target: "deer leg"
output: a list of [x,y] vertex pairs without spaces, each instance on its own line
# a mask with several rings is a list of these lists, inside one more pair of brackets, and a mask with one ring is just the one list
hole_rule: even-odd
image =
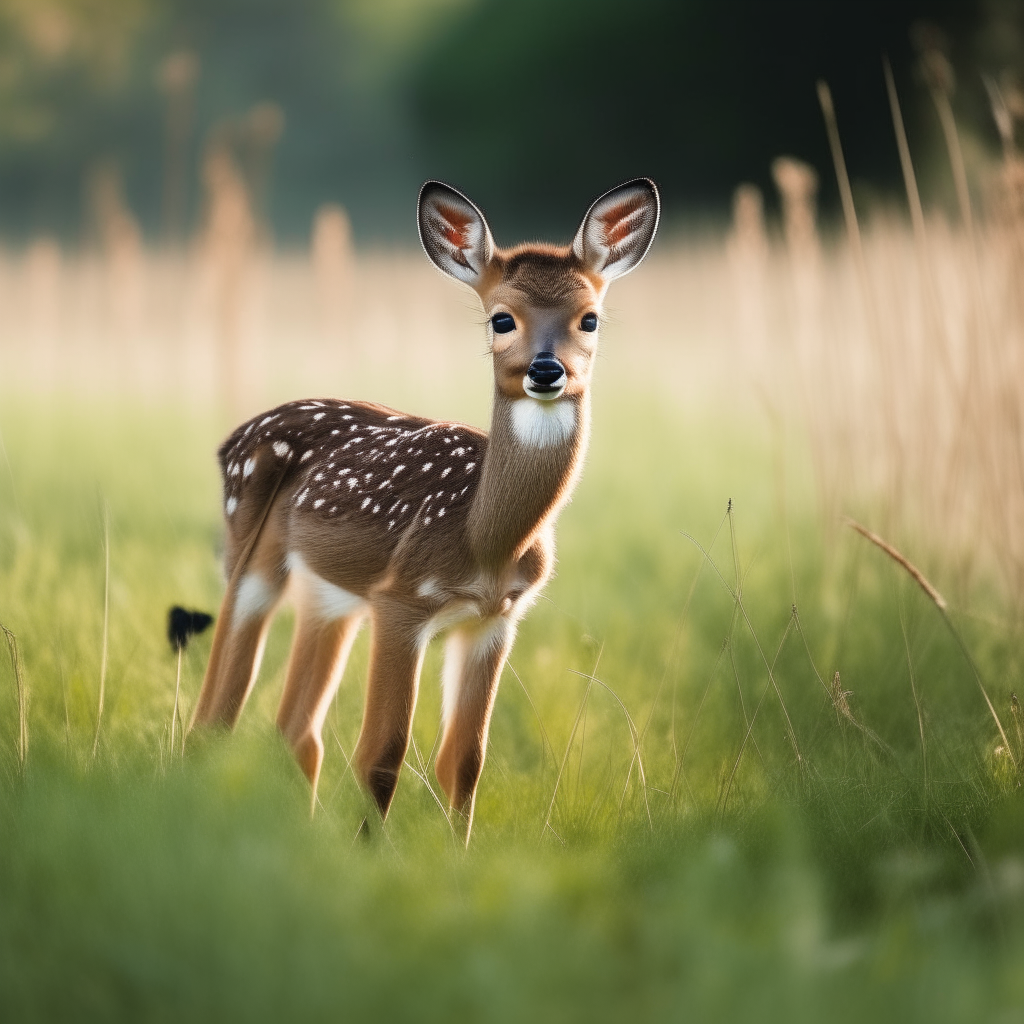
[[422,620],[408,609],[391,600],[377,600],[374,605],[372,615],[372,637],[368,685],[363,720],[354,758],[358,774],[365,788],[374,799],[382,817],[386,817],[397,783],[408,745],[425,645],[420,635]]
[[327,712],[336,693],[353,643],[363,617],[356,615],[327,620],[304,612],[300,609],[284,689],[277,717],[277,726],[290,745],[299,764],[312,785],[312,801],[315,808],[317,784],[323,757],[322,731]]
[[253,569],[242,576],[226,593],[217,621],[210,657],[200,696],[193,715],[191,726],[219,723],[233,728],[256,679],[272,614],[284,588],[284,581],[258,569]]
[[483,766],[491,713],[502,669],[515,636],[515,622],[504,616],[471,626],[464,626],[451,633],[446,644],[443,674],[443,736],[435,764],[435,774],[465,829],[465,838],[468,843],[472,821],[476,787]]

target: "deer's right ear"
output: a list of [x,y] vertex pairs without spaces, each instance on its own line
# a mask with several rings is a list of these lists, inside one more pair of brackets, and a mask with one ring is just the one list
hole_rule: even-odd
[[421,242],[428,257],[443,272],[475,288],[481,283],[486,268],[494,253],[493,239],[482,213],[472,202],[452,187],[437,181],[428,181],[421,188],[418,203],[418,225]]

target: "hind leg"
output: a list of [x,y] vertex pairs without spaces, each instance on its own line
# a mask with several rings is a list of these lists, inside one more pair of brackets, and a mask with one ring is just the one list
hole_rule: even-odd
[[201,692],[190,727],[217,723],[233,728],[256,679],[271,618],[283,592],[287,579],[282,554],[271,540],[260,542],[239,578],[230,584],[219,613],[209,661]]
[[317,786],[323,755],[322,731],[327,712],[336,693],[353,643],[362,621],[361,614],[327,620],[311,615],[300,607],[284,690],[277,717],[278,727],[289,743],[299,764],[312,785],[312,804],[315,808]]

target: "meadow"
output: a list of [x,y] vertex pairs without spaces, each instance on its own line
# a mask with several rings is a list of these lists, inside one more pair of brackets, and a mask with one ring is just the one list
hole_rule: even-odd
[[[1020,715],[1022,560],[1020,223],[1008,216],[965,230],[934,214],[914,229],[882,209],[858,241],[818,236],[805,167],[783,168],[784,235],[767,233],[756,193],[741,192],[730,235],[669,233],[645,266],[613,288],[595,381],[592,449],[579,490],[560,520],[557,575],[524,622],[500,687],[469,851],[456,844],[430,768],[440,714],[438,650],[428,652],[410,752],[387,824],[367,841],[356,834],[367,807],[348,767],[360,721],[367,638],[361,635],[328,722],[326,764],[312,821],[305,781],[273,728],[291,627],[287,611],[275,622],[258,686],[234,735],[171,740],[177,665],[164,631],[172,603],[215,612],[222,592],[216,445],[237,418],[293,396],[353,396],[486,426],[491,383],[479,310],[414,252],[351,253],[335,218],[307,254],[238,243],[230,233],[182,254],[148,252],[115,225],[102,254],[70,256],[45,240],[0,258],[0,621],[9,632],[0,660],[0,1007],[13,1020],[781,1020],[1024,1021],[1024,720]],[[209,651],[208,633],[192,642],[180,666],[181,713],[187,722]],[[845,524],[851,515],[909,559],[907,566]]]

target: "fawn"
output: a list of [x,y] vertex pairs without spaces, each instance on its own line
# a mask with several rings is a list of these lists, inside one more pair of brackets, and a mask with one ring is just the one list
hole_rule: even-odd
[[592,203],[570,247],[531,243],[499,250],[479,209],[456,189],[428,180],[419,194],[418,223],[423,249],[438,269],[475,289],[486,311],[495,382],[491,434],[460,423],[424,419],[371,403],[325,399],[286,403],[240,426],[221,447],[228,581],[193,726],[219,722],[233,727],[256,677],[270,620],[287,587],[296,607],[295,635],[277,722],[315,791],[323,757],[322,728],[357,631],[368,615],[373,633],[364,716],[352,764],[383,817],[389,809],[406,753],[425,647],[438,632],[448,631],[443,670],[443,732],[434,770],[468,842],[496,688],[519,621],[552,572],[555,522],[579,475],[589,435],[589,390],[602,304],[608,283],[638,266],[651,245],[659,220],[659,196],[652,181],[642,178],[621,185]]

